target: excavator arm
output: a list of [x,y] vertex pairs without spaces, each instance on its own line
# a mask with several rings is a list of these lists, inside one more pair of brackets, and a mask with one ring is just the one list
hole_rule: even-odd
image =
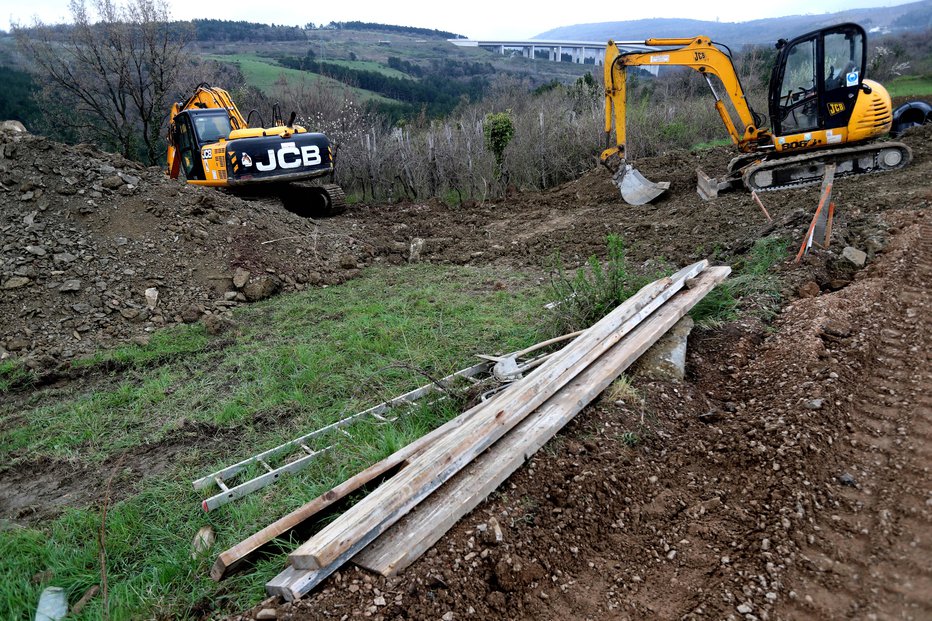
[[[648,39],[643,44],[660,48],[656,51],[633,53],[622,53],[613,40],[609,41],[606,50],[604,66],[605,100],[605,126],[607,149],[600,155],[603,162],[616,155],[623,159],[625,155],[626,87],[626,69],[630,66],[655,65],[688,67],[702,74],[709,85],[715,99],[715,106],[732,140],[742,152],[754,152],[762,141],[770,142],[769,130],[758,128],[759,121],[748,103],[730,56],[713,44],[708,37],[699,36],[691,39]],[[736,126],[724,102],[723,95],[729,99],[739,118],[742,127]],[[718,93],[711,79],[712,74],[720,80],[724,88],[724,93]],[[609,146],[613,125],[615,130],[616,146]]]

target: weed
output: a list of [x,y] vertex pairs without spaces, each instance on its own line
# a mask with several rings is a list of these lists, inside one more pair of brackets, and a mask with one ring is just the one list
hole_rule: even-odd
[[639,403],[643,400],[640,394],[632,384],[630,378],[626,375],[622,374],[611,384],[606,393],[607,398],[613,401],[628,401],[634,403]]
[[734,266],[732,275],[708,294],[691,310],[690,314],[699,326],[709,328],[716,327],[737,318],[742,310],[769,320],[777,311],[780,300],[780,285],[777,277],[769,273],[772,267],[786,258],[787,241],[778,237],[768,237],[757,241],[746,258],[738,261]]
[[551,274],[551,296],[554,301],[552,318],[555,332],[566,333],[589,327],[644,286],[663,274],[637,274],[632,271],[626,257],[624,242],[620,235],[610,234],[607,238],[607,259],[603,262],[593,256],[571,276],[566,271],[558,254],[554,259]]
[[17,387],[29,386],[35,382],[36,378],[34,373],[28,369],[20,362],[13,360],[0,361],[0,394],[4,394]]
[[630,448],[637,446],[641,440],[640,435],[633,431],[628,431],[623,433],[621,437],[623,443]]

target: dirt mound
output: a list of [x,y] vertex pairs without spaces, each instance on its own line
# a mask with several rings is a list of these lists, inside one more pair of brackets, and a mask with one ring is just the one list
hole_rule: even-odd
[[167,178],[159,168],[144,168],[117,155],[104,153],[86,145],[70,147],[36,136],[10,130],[0,132],[0,313],[0,356],[16,355],[26,358],[29,366],[42,368],[127,340],[145,341],[147,334],[161,326],[224,312],[237,303],[261,298],[281,290],[301,289],[309,284],[342,282],[366,262],[365,244],[343,234],[322,235],[316,223],[284,211],[275,199],[248,202],[213,189],[193,187]]

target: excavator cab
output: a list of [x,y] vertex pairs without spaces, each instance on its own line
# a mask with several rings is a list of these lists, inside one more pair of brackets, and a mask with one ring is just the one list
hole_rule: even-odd
[[788,42],[782,40],[777,44],[780,51],[771,76],[769,106],[774,136],[782,136],[847,127],[856,103],[859,89],[866,88],[863,84],[866,58],[866,34],[861,26],[850,22],[804,34]]
[[176,115],[173,121],[173,142],[179,152],[181,163],[181,168],[187,180],[207,180],[202,155],[202,146],[228,139],[232,130],[228,113],[222,109],[192,109],[182,111]]

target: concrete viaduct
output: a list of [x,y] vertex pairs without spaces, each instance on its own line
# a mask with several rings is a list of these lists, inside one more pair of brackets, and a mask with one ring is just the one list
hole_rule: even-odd
[[[604,62],[606,43],[575,41],[517,40],[488,40],[448,39],[450,43],[463,47],[477,47],[494,51],[503,55],[518,52],[526,58],[537,59],[544,59],[555,62],[570,62],[578,64],[593,64],[600,67]],[[615,42],[622,51],[649,51],[655,48],[636,42]],[[644,66],[643,68],[657,76],[659,66]]]

